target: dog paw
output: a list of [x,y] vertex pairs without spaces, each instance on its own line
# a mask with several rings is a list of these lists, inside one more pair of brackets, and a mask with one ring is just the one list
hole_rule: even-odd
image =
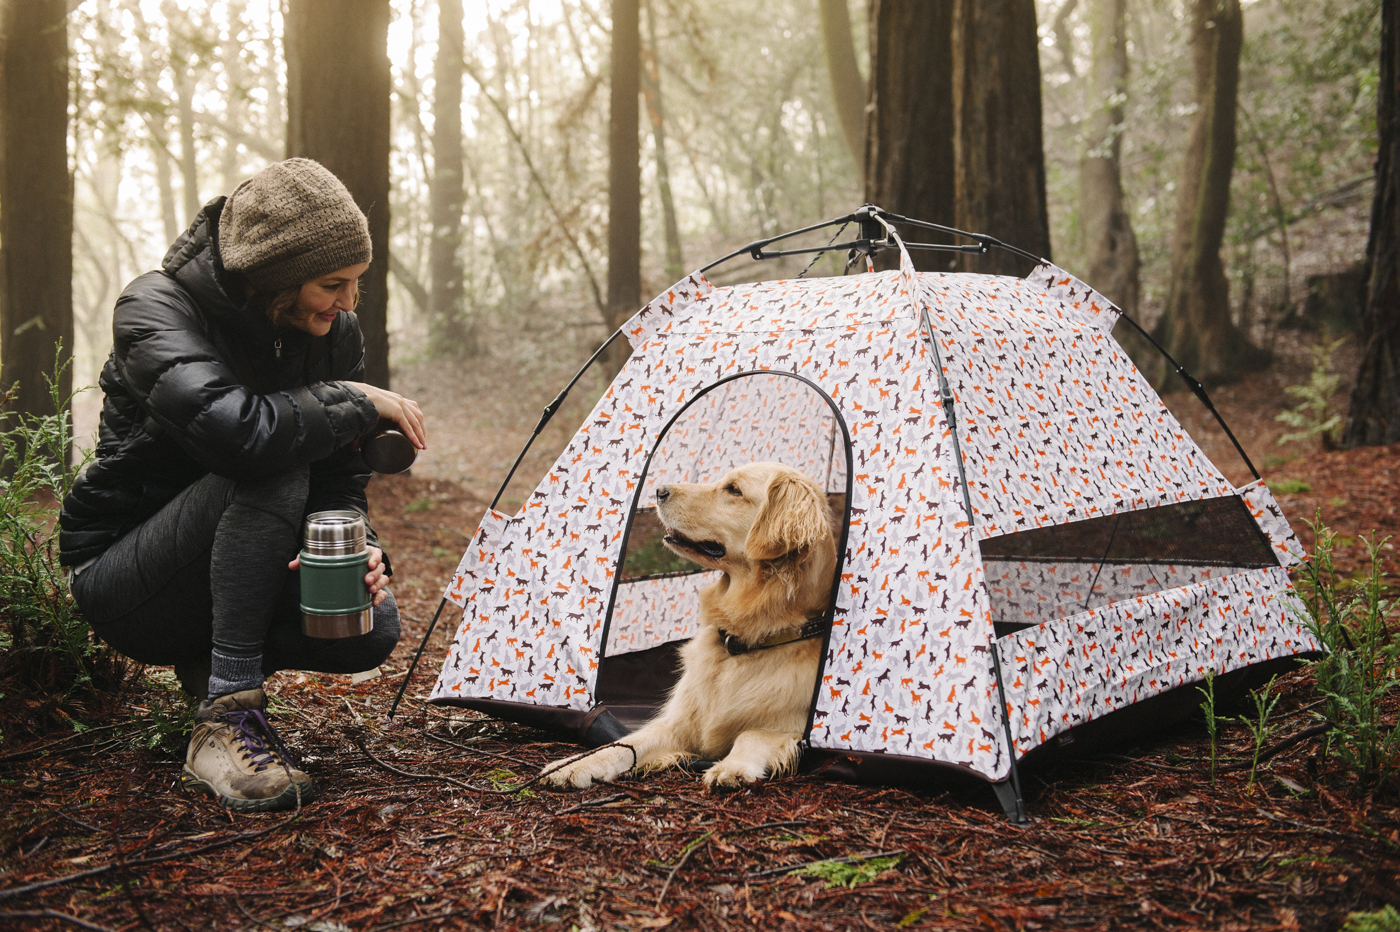
[[558,787],[589,788],[594,782],[610,780],[629,770],[633,757],[627,748],[613,748],[596,753],[576,756],[552,763],[545,770],[542,776],[545,783]]
[[725,759],[717,762],[706,771],[703,779],[706,786],[711,790],[736,788],[762,780],[766,774],[766,767],[759,763],[749,762],[736,762]]

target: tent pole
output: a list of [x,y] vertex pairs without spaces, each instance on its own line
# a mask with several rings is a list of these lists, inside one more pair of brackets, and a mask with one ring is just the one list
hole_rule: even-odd
[[562,405],[571,390],[589,368],[608,348],[622,332],[621,325],[593,354],[552,402],[543,409],[540,419],[525,444],[491,503],[490,509],[494,511],[499,501],[532,444]]
[[1134,320],[1120,311],[1120,319],[1128,323],[1158,351],[1212,415],[1225,433],[1256,480],[1260,480],[1261,476],[1237,439],[1211,401],[1203,385],[1189,373],[1142,327]]
[[[591,356],[553,401],[544,408],[538,422],[490,504],[490,510],[494,511],[519,466],[533,443],[565,401],[570,391],[590,367],[623,331],[620,326]],[[444,596],[417,650],[388,714],[388,719],[393,719],[399,704],[437,622],[448,601]]]
[[[932,351],[939,384],[940,396],[952,440],[952,454],[958,470],[961,488],[970,532],[975,523],[958,437],[954,399],[941,363],[941,359],[926,307],[921,307],[922,321],[927,341]],[[999,711],[1003,726],[1010,766],[1010,779],[1014,797],[1014,806],[1004,806],[1008,818],[1014,825],[1029,825],[1029,820],[1026,816],[1013,740],[1010,728],[1010,714],[1006,702],[996,637],[994,629],[990,641],[990,659],[997,691]]]
[[408,670],[401,684],[387,717],[392,720],[409,682],[415,671],[422,654],[448,601],[447,597],[443,597],[411,662]]

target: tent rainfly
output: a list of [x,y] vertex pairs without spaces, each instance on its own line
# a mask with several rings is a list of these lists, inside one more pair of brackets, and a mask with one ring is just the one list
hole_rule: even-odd
[[991,781],[1010,815],[1020,806],[1015,761],[1090,722],[1217,674],[1319,650],[1304,626],[1286,570],[1303,551],[1263,481],[1235,488],[1205,456],[1109,333],[1121,312],[1090,287],[1045,261],[1026,277],[916,272],[901,242],[898,271],[716,287],[696,272],[649,303],[623,328],[634,352],[547,475],[515,516],[488,511],[444,594],[464,613],[429,700],[584,736],[603,713],[632,728],[658,708],[676,675],[676,648],[697,629],[697,593],[717,576],[662,550],[654,489],[672,481],[709,482],[746,461],[778,461],[800,469],[825,488],[841,525],[838,576],[804,747],[890,766],[953,768]]

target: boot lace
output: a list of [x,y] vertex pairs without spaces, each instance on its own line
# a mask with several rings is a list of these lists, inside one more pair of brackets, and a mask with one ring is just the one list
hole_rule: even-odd
[[277,764],[285,769],[296,766],[292,755],[260,710],[250,709],[225,712],[225,720],[237,729],[238,739],[244,750],[244,755],[254,767],[255,772],[260,773],[268,767]]

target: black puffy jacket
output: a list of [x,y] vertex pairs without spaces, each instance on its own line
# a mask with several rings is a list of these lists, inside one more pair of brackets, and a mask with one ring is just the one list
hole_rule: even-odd
[[223,269],[218,253],[218,221],[224,197],[211,201],[165,256],[161,270],[137,277],[118,298],[113,317],[113,348],[99,378],[104,400],[95,459],[64,501],[60,521],[61,563],[77,566],[99,554],[208,472],[234,479],[270,475],[304,463],[311,466],[311,499],[307,509],[351,508],[368,515],[364,490],[372,473],[350,444],[377,424],[377,412],[368,397],[341,382],[363,380],[364,343],[354,314],[341,313],[327,336],[315,338],[298,329],[275,331],[262,311],[249,306],[240,276]]

